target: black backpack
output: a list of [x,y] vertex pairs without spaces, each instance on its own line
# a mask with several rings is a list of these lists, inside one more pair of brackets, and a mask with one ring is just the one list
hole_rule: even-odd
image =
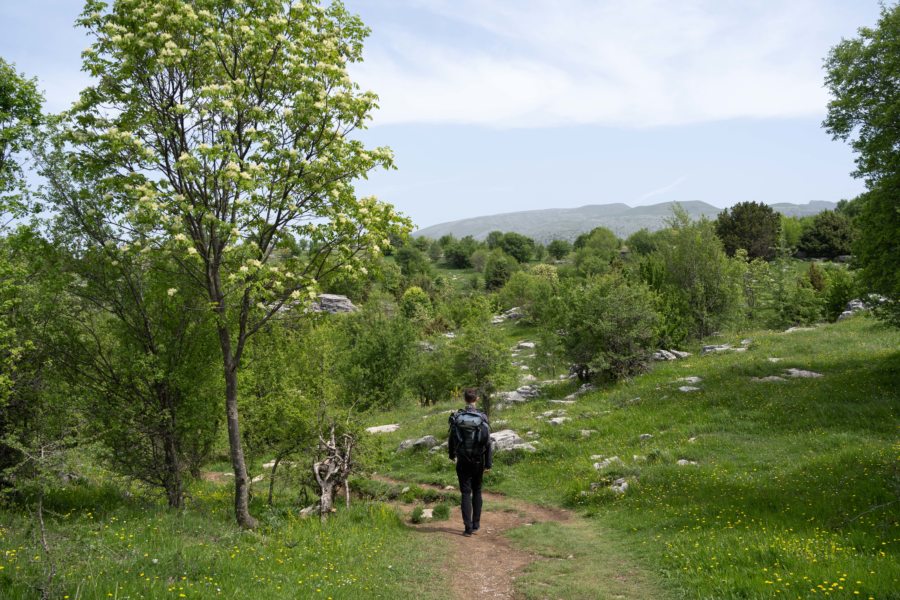
[[456,443],[455,442],[456,453],[470,462],[482,462],[484,447],[490,441],[483,438],[487,423],[481,414],[473,412],[458,412],[452,420],[452,428]]

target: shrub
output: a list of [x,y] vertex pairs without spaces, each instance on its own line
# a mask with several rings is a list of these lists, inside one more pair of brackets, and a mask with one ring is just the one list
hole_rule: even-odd
[[498,289],[504,286],[513,274],[518,268],[518,264],[515,259],[507,255],[501,250],[493,250],[485,263],[484,270],[485,289],[491,290]]
[[722,241],[726,251],[729,255],[733,255],[739,249],[744,248],[750,258],[762,258],[768,260],[774,259],[780,229],[780,216],[769,206],[761,203],[751,202],[743,202],[735,205],[730,209],[726,209],[719,214],[715,222],[715,232]]
[[725,254],[722,243],[716,235],[713,224],[705,218],[693,223],[683,209],[676,208],[671,223],[671,242],[661,246],[642,274],[650,276],[646,281],[659,292],[673,297],[672,304],[683,307],[691,336],[700,338],[719,330],[739,316],[741,295],[740,274],[740,263],[731,261]]
[[442,503],[435,506],[433,510],[433,516],[434,520],[448,520],[450,513],[450,505],[446,503]]
[[404,292],[400,302],[401,311],[405,317],[415,322],[422,322],[426,321],[430,318],[432,310],[431,300],[426,292],[421,288],[417,286],[411,286]]
[[422,506],[416,506],[413,510],[410,517],[410,521],[415,524],[422,523],[423,519],[423,512],[424,510]]
[[556,322],[551,326],[561,331],[561,344],[570,360],[574,363],[582,379],[596,377],[618,379],[636,374],[644,370],[649,362],[650,349],[655,345],[658,316],[655,310],[653,293],[642,283],[630,284],[617,275],[589,279],[585,282],[574,282],[564,287],[555,303]]
[[552,240],[547,247],[547,251],[550,256],[557,260],[561,260],[567,256],[571,252],[572,248],[571,243],[565,240]]
[[803,232],[798,248],[809,257],[825,258],[832,259],[838,256],[850,254],[854,237],[854,233],[852,223],[846,215],[832,211],[825,211],[815,216],[810,227]]

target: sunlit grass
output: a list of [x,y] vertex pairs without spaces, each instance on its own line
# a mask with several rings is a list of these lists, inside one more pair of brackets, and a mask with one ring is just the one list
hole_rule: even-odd
[[[852,597],[900,598],[900,480],[897,412],[900,404],[900,333],[862,316],[847,321],[795,333],[759,332],[717,339],[737,345],[743,336],[753,340],[746,352],[729,352],[656,365],[652,373],[588,394],[571,406],[550,405],[546,398],[496,414],[521,434],[534,431],[539,451],[532,455],[500,456],[484,485],[532,501],[574,507],[592,519],[599,532],[614,530],[624,534],[622,549],[658,573],[688,598]],[[436,482],[452,481],[453,471],[445,457],[386,452],[384,465],[401,476]],[[438,417],[420,418],[416,423],[403,420],[395,439],[442,431]],[[823,377],[766,383],[751,381],[751,377],[781,375],[789,367],[821,372]],[[563,408],[572,420],[555,427],[536,417],[546,410]],[[590,458],[592,454],[621,457],[622,462],[597,473]],[[679,393],[677,379],[690,375],[702,377],[699,392]],[[620,476],[631,484],[627,493],[618,497],[605,487]],[[678,459],[694,461],[697,465],[677,466]],[[596,430],[586,438],[580,430]]]

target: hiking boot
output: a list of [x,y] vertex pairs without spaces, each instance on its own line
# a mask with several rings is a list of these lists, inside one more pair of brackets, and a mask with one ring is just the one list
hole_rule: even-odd
[[463,534],[464,537],[471,537],[473,533],[472,530],[466,529]]
[[480,524],[474,524],[472,528],[472,533],[477,532],[480,528]]

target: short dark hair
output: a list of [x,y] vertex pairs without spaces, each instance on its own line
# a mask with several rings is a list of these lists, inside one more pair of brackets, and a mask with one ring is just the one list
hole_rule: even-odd
[[476,388],[468,388],[464,390],[464,398],[466,403],[470,404],[476,401],[478,396]]

